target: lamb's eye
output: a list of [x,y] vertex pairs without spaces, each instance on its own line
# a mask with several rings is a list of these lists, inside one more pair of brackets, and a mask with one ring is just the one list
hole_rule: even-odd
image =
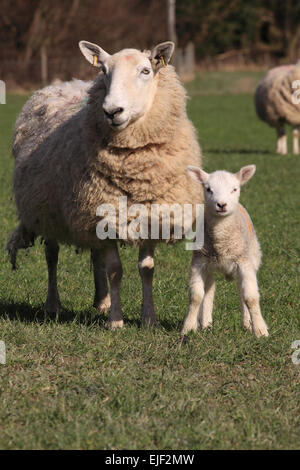
[[237,188],[235,188],[231,191],[234,192],[238,191],[237,190]]
[[206,187],[207,192],[212,194],[213,192],[210,187]]
[[150,73],[150,69],[146,68],[142,69],[141,73],[145,75],[149,75]]

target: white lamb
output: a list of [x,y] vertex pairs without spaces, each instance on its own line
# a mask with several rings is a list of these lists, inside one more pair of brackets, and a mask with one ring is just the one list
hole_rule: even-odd
[[204,245],[202,249],[193,253],[190,277],[190,297],[189,310],[182,329],[182,334],[198,329],[198,320],[202,329],[212,326],[212,315],[215,286],[214,272],[219,271],[224,274],[227,280],[231,280],[237,275],[242,311],[243,325],[257,336],[268,336],[268,328],[261,314],[259,302],[259,294],[256,275],[261,259],[261,251],[253,225],[249,215],[243,206],[239,204],[240,186],[246,183],[254,174],[256,169],[255,165],[243,166],[235,175],[226,171],[219,171],[209,174],[194,166],[188,166],[188,174],[204,185],[205,203],[205,216]]

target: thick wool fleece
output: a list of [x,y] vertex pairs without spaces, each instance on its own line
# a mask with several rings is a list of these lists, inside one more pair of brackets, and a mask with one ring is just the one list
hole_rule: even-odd
[[291,87],[294,80],[300,80],[300,61],[296,65],[280,66],[270,70],[259,84],[255,93],[255,100],[256,110],[259,118],[268,123],[270,126],[275,127],[281,122],[285,122],[293,126],[297,126],[300,125],[300,112],[299,105],[293,103],[292,99],[292,95],[295,90]]
[[151,108],[145,116],[119,132],[110,131],[104,120],[102,107],[105,91],[101,73],[92,85],[79,81],[48,87],[35,93],[24,107],[16,123],[13,152],[16,159],[14,179],[14,192],[21,224],[28,232],[61,242],[88,248],[97,248],[101,242],[96,235],[96,226],[100,219],[95,215],[98,205],[105,203],[113,204],[118,210],[119,196],[128,196],[128,207],[134,203],[142,203],[146,205],[166,203],[193,204],[203,201],[202,189],[196,182],[191,182],[186,170],[187,165],[201,166],[201,154],[194,128],[186,114],[186,94],[172,66],[168,66],[159,70],[157,91]]
[[231,216],[217,219],[214,216],[212,221],[211,216],[205,211],[205,226],[204,247],[198,252],[206,258],[208,262],[213,262],[217,263],[222,272],[229,278],[233,275],[236,264],[247,260],[251,261],[256,272],[261,262],[261,253],[259,243],[249,214],[240,203],[237,209]]

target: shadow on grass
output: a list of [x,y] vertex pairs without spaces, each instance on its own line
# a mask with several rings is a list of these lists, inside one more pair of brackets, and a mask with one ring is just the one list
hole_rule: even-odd
[[[12,321],[18,321],[26,323],[38,323],[42,324],[51,322],[56,323],[76,323],[88,326],[95,324],[104,329],[106,329],[106,323],[108,318],[107,314],[98,311],[92,307],[87,311],[83,311],[75,312],[71,310],[63,308],[59,314],[45,314],[43,306],[39,305],[31,305],[24,302],[15,302],[7,300],[7,301],[2,300],[0,303],[0,318],[6,318]],[[167,331],[179,330],[181,326],[181,322],[174,320],[174,318],[167,319],[158,319],[158,326]],[[124,321],[125,325],[141,328],[141,323],[140,318],[127,318],[126,313],[124,316]]]
[[[107,328],[106,324],[108,315],[98,311],[92,307],[87,311],[76,312],[63,308],[59,314],[45,314],[43,306],[39,305],[31,305],[24,302],[15,302],[7,300],[2,300],[0,303],[0,318],[6,318],[12,321],[19,321],[25,323],[38,323],[42,324],[49,323],[76,323],[87,326],[93,325],[97,325],[101,328],[105,329]],[[180,321],[173,318],[165,319],[158,319],[158,328],[169,332],[174,331],[179,331],[182,325]],[[142,329],[140,318],[127,318],[126,313],[124,316],[124,324],[130,326]]]
[[0,301],[0,317],[27,323],[31,323],[35,322],[40,323],[52,322],[63,323],[73,322],[88,325],[96,323],[104,327],[107,317],[106,315],[91,308],[94,311],[76,312],[63,308],[59,314],[45,314],[43,306],[39,305],[31,305],[24,302]]

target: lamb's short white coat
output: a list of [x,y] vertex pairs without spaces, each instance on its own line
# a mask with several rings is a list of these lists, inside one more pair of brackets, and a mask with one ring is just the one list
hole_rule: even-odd
[[260,311],[258,286],[256,274],[260,264],[261,256],[260,248],[252,222],[249,215],[243,206],[239,203],[240,187],[252,177],[256,170],[255,165],[250,165],[240,169],[238,173],[234,174],[224,171],[219,171],[209,174],[196,167],[188,166],[188,172],[193,178],[204,185],[205,203],[205,228],[204,245],[202,249],[193,253],[190,277],[190,295],[189,310],[182,329],[182,334],[198,329],[198,321],[203,329],[212,325],[212,316],[215,287],[214,272],[218,271],[224,274],[228,281],[237,276],[242,310],[243,325],[257,336],[268,336],[268,329]]

